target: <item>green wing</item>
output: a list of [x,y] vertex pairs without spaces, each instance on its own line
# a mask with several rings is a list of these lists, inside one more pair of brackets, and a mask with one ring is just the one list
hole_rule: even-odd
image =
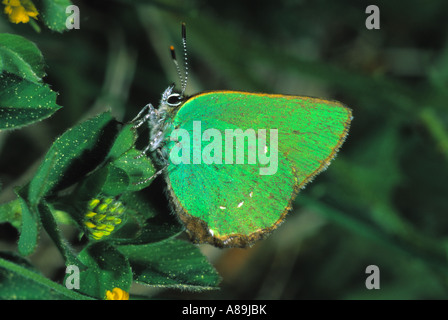
[[[179,217],[185,225],[192,239],[200,244],[206,242],[221,247],[245,247],[264,237],[277,227],[284,219],[296,195],[305,184],[327,167],[344,141],[352,118],[351,110],[338,102],[307,97],[261,94],[227,91],[214,91],[193,96],[182,105],[173,119],[172,129],[183,129],[190,134],[190,163],[170,164],[166,172],[169,192]],[[193,145],[198,142],[198,136],[193,133],[194,126],[199,120],[202,134],[208,129],[215,129],[222,133],[221,137],[216,136],[208,141],[202,141],[201,152],[213,156],[220,155],[215,148],[211,153],[209,144],[213,142],[222,145],[222,163],[203,163],[206,157],[198,158],[197,153],[193,154]],[[245,133],[256,132],[256,143],[251,142],[250,135],[246,137],[241,164],[235,164],[237,152],[242,150],[234,139],[233,164],[225,163],[226,147],[226,130],[240,129]],[[177,152],[180,144],[179,139],[166,145],[169,152]],[[274,136],[277,129],[278,154],[271,139]],[[268,148],[261,148],[264,129],[267,134],[265,141]],[[271,162],[267,164],[261,160],[263,155],[271,157]],[[255,163],[253,156],[255,151]]]

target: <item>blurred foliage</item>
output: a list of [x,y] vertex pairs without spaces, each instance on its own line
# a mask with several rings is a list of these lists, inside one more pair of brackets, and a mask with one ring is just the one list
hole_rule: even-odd
[[[118,120],[129,121],[148,101],[156,105],[164,89],[178,78],[167,48],[172,44],[180,51],[180,22],[186,22],[190,69],[187,93],[192,94],[205,90],[225,89],[316,96],[342,101],[353,109],[354,119],[347,141],[329,169],[299,194],[293,211],[282,226],[269,238],[248,249],[217,250],[206,245],[201,247],[222,276],[221,290],[191,293],[134,286],[131,293],[160,298],[360,299],[444,299],[448,297],[447,251],[448,217],[447,185],[448,175],[448,66],[447,3],[441,0],[423,3],[419,1],[394,2],[386,1],[274,1],[240,2],[122,0],[105,2],[73,1],[81,10],[81,29],[58,33],[43,29],[38,33],[28,25],[12,25],[5,16],[0,19],[0,32],[19,34],[37,45],[45,60],[47,76],[43,79],[57,95],[57,105],[62,107],[52,117],[18,130],[0,132],[0,204],[14,198],[14,187],[24,185],[38,171],[37,167],[56,137],[74,125],[109,109]],[[46,260],[45,244],[29,258],[48,277],[59,281],[64,275],[64,267]],[[0,226],[0,250],[14,249],[19,235],[8,223]],[[375,3],[381,11],[381,30],[367,30],[365,7]],[[381,270],[381,290],[367,290],[365,268],[373,263]],[[149,189],[163,189],[163,182],[158,179]],[[6,219],[15,223],[12,215]],[[139,254],[130,249],[129,254]]]

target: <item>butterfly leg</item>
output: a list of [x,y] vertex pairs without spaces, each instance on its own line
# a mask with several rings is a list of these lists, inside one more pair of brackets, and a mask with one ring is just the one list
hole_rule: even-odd
[[[155,150],[158,156],[158,160],[160,164],[164,166],[164,170],[168,165],[169,163],[168,154],[168,150],[164,147],[166,143],[166,141],[162,141],[157,149]],[[179,147],[181,143],[177,138],[172,140],[178,147]]]
[[[150,128],[156,124],[160,121],[160,118],[157,109],[156,110],[150,102],[149,104],[142,108],[142,109],[132,121],[131,119],[131,123],[135,123],[134,125],[134,129],[136,129],[143,125],[145,123],[147,123],[149,128]],[[149,150],[153,151],[154,150],[153,146],[155,142],[153,141],[152,140],[136,159],[138,159],[144,156]]]
[[[143,156],[146,152],[150,151],[148,150],[154,151],[158,154],[158,158],[161,164],[163,165],[161,169],[156,172],[150,177],[142,181],[135,183],[136,185],[143,184],[158,177],[160,175],[166,170],[169,164],[169,162],[166,151],[163,146],[165,145],[165,141],[160,141],[157,148],[154,150],[150,147],[154,144],[153,143],[152,141],[142,152],[137,158]],[[180,142],[177,138],[176,140],[172,140],[177,144],[180,144]]]
[[168,166],[168,164],[167,163],[164,167],[156,172],[150,177],[144,180],[134,183],[134,185],[144,184],[145,183],[156,178],[163,173],[163,172]]
[[131,123],[134,123],[134,128],[136,129],[138,128],[149,119],[149,113],[145,114],[142,118],[142,116],[147,110],[149,108],[149,104],[148,104],[140,110],[140,111],[131,121]]
[[146,155],[146,154],[150,148],[150,145],[148,145],[139,155],[135,157],[135,159],[139,159]]
[[[153,107],[151,103],[150,103],[143,107],[142,109],[137,115],[134,119],[131,120],[131,123],[135,123],[134,126],[135,129],[139,128],[142,125],[146,122],[154,123],[153,122],[158,118],[158,114],[156,109]],[[144,113],[147,112],[146,114]]]
[[161,130],[160,132],[157,133],[156,137],[153,138],[141,153],[141,154],[136,157],[136,159],[138,159],[144,156],[149,151],[156,151],[156,150],[160,152],[160,148],[163,146],[163,142],[160,137],[162,134]]

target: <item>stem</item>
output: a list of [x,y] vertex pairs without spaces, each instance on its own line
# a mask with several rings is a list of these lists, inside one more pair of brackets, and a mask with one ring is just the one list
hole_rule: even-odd
[[427,129],[433,138],[437,143],[438,147],[448,161],[448,134],[439,118],[438,118],[433,109],[429,108],[425,108],[425,109],[421,111],[420,116]]
[[41,28],[40,27],[37,23],[37,22],[32,19],[30,19],[29,24],[37,33],[40,33],[41,32]]

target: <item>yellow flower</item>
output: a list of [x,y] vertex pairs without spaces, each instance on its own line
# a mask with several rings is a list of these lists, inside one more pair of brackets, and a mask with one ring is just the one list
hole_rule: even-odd
[[106,300],[129,300],[129,293],[119,288],[114,288],[112,291],[108,290],[106,292]]
[[95,240],[99,240],[110,235],[121,223],[125,212],[125,208],[121,202],[112,198],[101,197],[100,199],[95,198],[89,201],[87,205],[87,212],[85,215],[84,225],[90,237]]
[[37,19],[38,12],[36,8],[33,3],[29,0],[3,0],[2,2],[5,6],[4,12],[9,16],[10,22],[18,24],[19,23],[28,23],[31,17]]

